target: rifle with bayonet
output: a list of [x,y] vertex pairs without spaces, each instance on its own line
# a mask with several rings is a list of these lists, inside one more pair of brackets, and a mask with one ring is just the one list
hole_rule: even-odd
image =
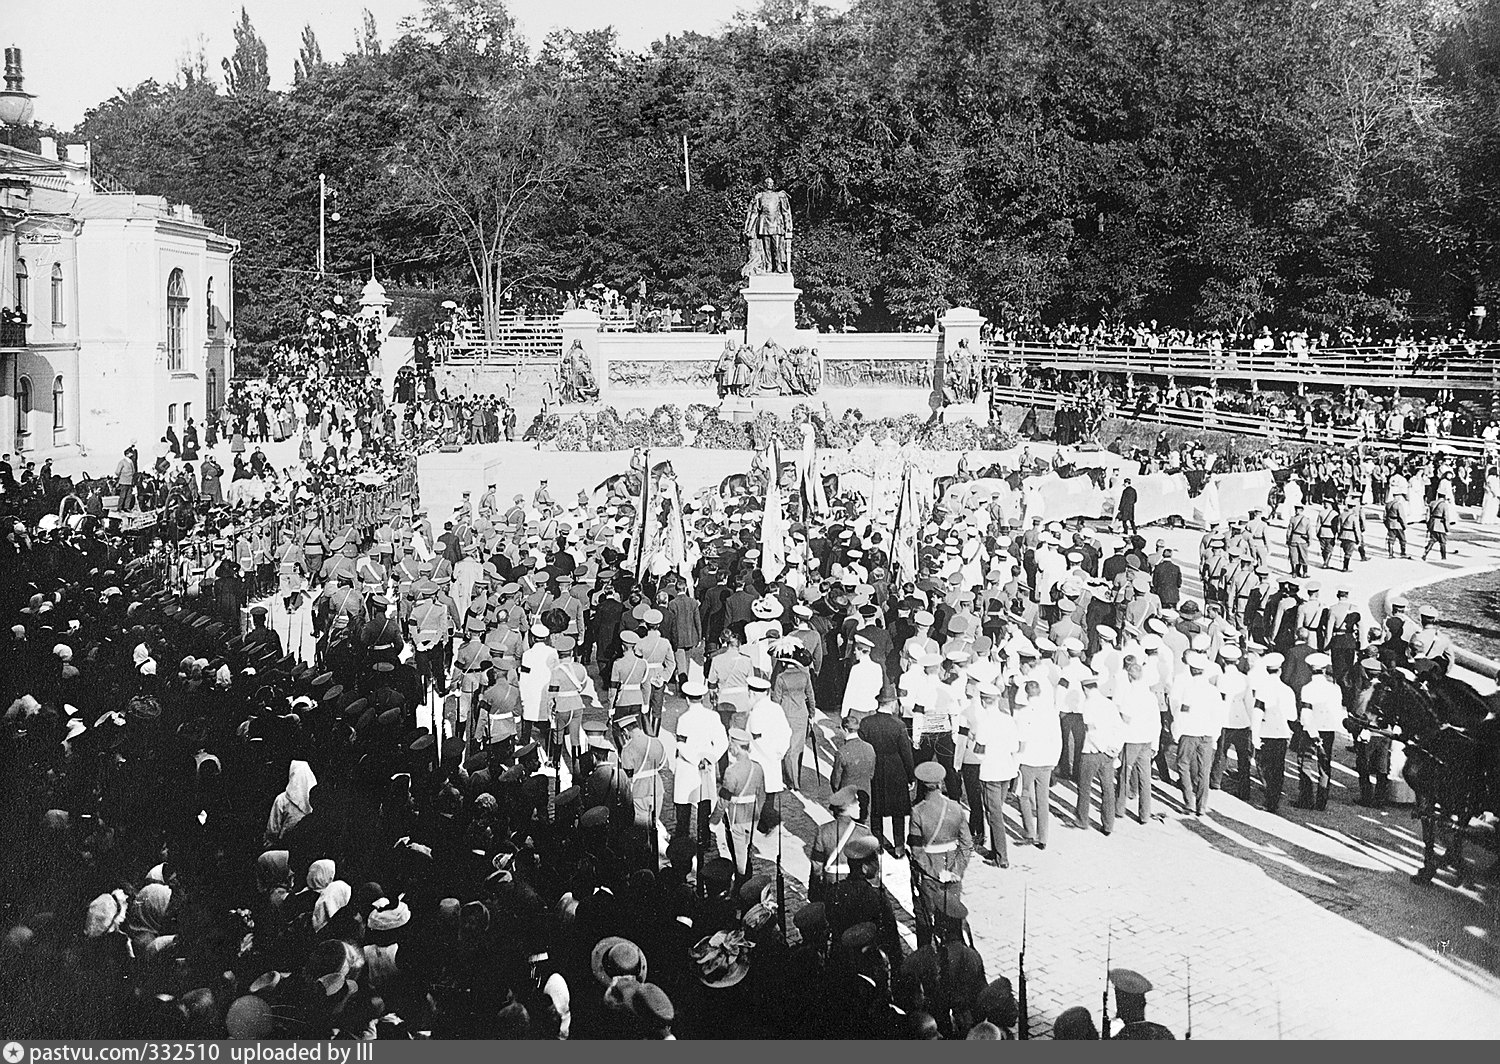
[[1025,965],[1027,934],[1027,924],[1029,893],[1029,882],[1023,889],[1023,923],[1018,968],[1018,1004],[1017,1019],[1019,1040],[1029,1040],[1029,1016],[1027,992],[1027,981]]
[[1190,958],[1186,960],[1187,970],[1187,981],[1186,985],[1187,997],[1187,1027],[1184,1040],[1191,1040],[1192,1036],[1192,995],[1191,962]]
[[1106,961],[1106,976],[1102,996],[1102,1020],[1100,1032],[1100,1038],[1104,1040],[1110,1039],[1109,994],[1110,981],[1109,976],[1112,941],[1112,921],[1107,932]]
[[776,796],[777,808],[777,829],[776,888],[778,922],[783,944],[787,941],[787,911],[785,882],[782,858],[784,830],[781,825],[781,797],[784,791],[778,791]]

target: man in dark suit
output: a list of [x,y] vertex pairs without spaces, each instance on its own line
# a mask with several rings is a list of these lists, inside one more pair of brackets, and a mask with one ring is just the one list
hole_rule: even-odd
[[1163,609],[1176,609],[1180,598],[1182,581],[1181,569],[1173,559],[1173,551],[1169,548],[1162,548],[1161,559],[1152,570],[1152,589],[1160,600]]
[[857,819],[862,822],[868,819],[871,789],[874,777],[876,756],[874,748],[859,736],[860,721],[857,714],[851,713],[843,719],[843,741],[836,753],[830,772],[830,788],[835,791],[848,787],[855,789],[859,800],[860,811]]
[[[904,859],[905,853],[907,821],[911,808],[910,788],[914,778],[914,756],[910,738],[903,722],[891,713],[894,703],[883,698],[879,701],[877,712],[868,716],[860,723],[858,734],[875,750],[875,769],[871,784],[871,826],[899,859]],[[887,818],[892,821],[890,834],[882,832]]]
[[1135,511],[1138,497],[1138,493],[1130,478],[1125,478],[1123,487],[1117,508],[1117,517],[1120,523],[1122,535],[1130,536],[1136,534],[1138,530],[1136,524]]
[[610,582],[595,603],[588,619],[587,631],[595,659],[598,663],[602,676],[608,676],[619,651],[619,636],[624,610],[623,601],[615,582]]

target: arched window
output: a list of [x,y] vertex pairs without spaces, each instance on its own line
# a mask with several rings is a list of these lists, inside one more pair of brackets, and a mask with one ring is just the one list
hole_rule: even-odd
[[51,273],[51,290],[50,288],[52,322],[54,326],[62,326],[65,322],[64,283],[63,269],[61,264],[54,264]]
[[214,336],[216,332],[214,293],[214,281],[211,276],[207,281],[205,293],[206,311],[206,331],[208,336]]
[[15,283],[15,309],[23,314],[27,313],[29,302],[29,272],[25,259],[18,259],[16,264]]
[[168,406],[168,415],[167,419],[169,426],[175,425],[176,423],[177,405],[175,403]]
[[192,419],[192,405],[189,401],[182,404],[182,416],[184,425]]
[[18,436],[27,434],[29,430],[29,420],[33,407],[33,395],[32,382],[28,376],[20,376],[17,385],[16,423],[15,430]]
[[174,372],[184,369],[185,327],[188,304],[184,273],[181,269],[175,269],[170,272],[167,288],[167,310],[166,343],[167,369]]
[[215,369],[211,368],[207,371],[206,380],[206,406],[210,414],[218,408],[218,386],[217,373]]
[[63,376],[59,375],[55,378],[52,392],[53,408],[53,426],[54,432],[60,431],[65,428],[65,388]]

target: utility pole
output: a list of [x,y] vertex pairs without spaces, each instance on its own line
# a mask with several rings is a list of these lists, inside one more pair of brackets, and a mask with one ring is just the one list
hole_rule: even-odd
[[319,182],[319,230],[317,264],[317,269],[320,279],[324,276],[326,259],[326,214],[325,210],[327,191],[327,187],[325,174],[320,172],[318,176]]

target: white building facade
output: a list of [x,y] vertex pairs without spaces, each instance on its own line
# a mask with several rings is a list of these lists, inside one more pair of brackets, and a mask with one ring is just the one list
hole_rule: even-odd
[[[239,242],[211,231],[191,208],[161,198],[106,190],[91,177],[85,147],[72,145],[65,160],[47,143],[40,155],[0,146],[0,307],[13,311],[0,343],[0,448],[29,460],[84,455],[97,460],[84,464],[99,473],[132,441],[148,457],[170,424],[179,436],[190,418],[201,427],[209,411],[220,405],[233,367],[232,307],[233,261]],[[24,330],[15,321],[15,311],[25,313]]]

